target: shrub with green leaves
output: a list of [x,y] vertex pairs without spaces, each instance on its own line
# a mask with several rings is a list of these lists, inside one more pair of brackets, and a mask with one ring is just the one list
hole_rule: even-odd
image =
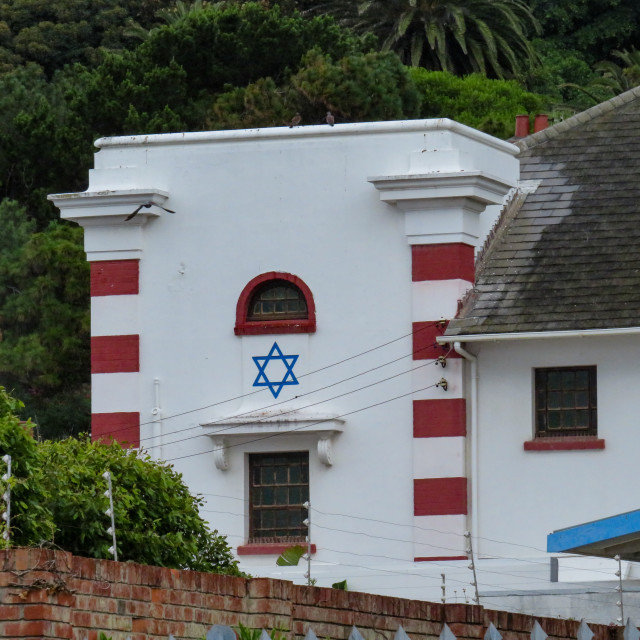
[[116,443],[104,444],[92,442],[86,437],[37,443],[31,436],[29,423],[23,425],[14,414],[22,406],[0,387],[0,455],[11,454],[13,463],[12,512],[12,544],[30,546],[48,543],[77,555],[98,558],[110,558],[111,536],[106,533],[110,523],[104,512],[109,505],[105,492],[107,485],[101,474],[108,470],[112,478],[116,532],[119,560],[168,567],[241,575],[225,537],[211,530],[199,514],[202,498],[192,496],[178,473],[173,468],[135,451],[123,449]]
[[444,71],[435,72],[420,68],[412,68],[409,73],[422,99],[421,117],[430,118],[446,117],[504,139],[514,135],[515,116],[519,114],[534,114],[544,112],[547,106],[543,98],[524,89],[515,81],[489,79],[480,74],[472,74],[461,78]]

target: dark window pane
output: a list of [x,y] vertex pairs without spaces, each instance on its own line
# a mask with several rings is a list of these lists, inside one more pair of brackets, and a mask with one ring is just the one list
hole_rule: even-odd
[[265,510],[261,512],[261,521],[262,527],[267,528],[275,526],[275,521],[274,512],[270,510]]
[[536,437],[572,435],[597,435],[597,412],[596,367],[591,367],[536,369],[535,374],[535,391]]
[[561,427],[561,416],[560,412],[556,411],[554,412],[550,412],[547,414],[548,418],[548,424],[549,428],[553,429]]
[[580,391],[576,392],[575,397],[575,403],[577,408],[588,408],[589,402],[588,392],[586,391]]
[[589,411],[585,410],[580,410],[575,412],[576,418],[576,427],[584,428],[588,428],[589,424]]
[[297,286],[292,283],[280,280],[273,280],[265,283],[257,288],[253,293],[249,303],[247,320],[254,321],[263,321],[289,319],[308,319],[308,313],[306,301],[302,292]]
[[563,389],[570,389],[575,387],[575,372],[571,370],[567,371],[562,371],[562,380],[561,384]]
[[547,407],[551,409],[556,409],[560,408],[561,404],[561,392],[557,391],[552,391],[548,395]]
[[276,468],[275,473],[275,480],[276,484],[286,484],[288,479],[288,469],[285,465],[281,465]]
[[283,505],[288,504],[289,500],[288,501],[289,496],[288,487],[275,487],[275,503],[278,505]]
[[250,473],[250,541],[283,541],[290,542],[303,541],[309,530],[301,523],[307,516],[306,510],[301,507],[302,503],[308,499],[309,492],[308,483],[308,452],[294,452],[278,454],[253,454],[249,455]]
[[588,388],[589,378],[589,372],[585,370],[580,370],[576,372],[576,387],[582,389]]
[[556,371],[551,371],[548,376],[548,383],[547,385],[549,389],[561,389],[561,376],[560,372]]

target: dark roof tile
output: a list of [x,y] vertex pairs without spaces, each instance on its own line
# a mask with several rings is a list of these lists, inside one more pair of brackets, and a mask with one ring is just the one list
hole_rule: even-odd
[[464,302],[460,316],[450,322],[447,333],[451,335],[535,331],[616,328],[640,325],[640,132],[640,87],[520,141],[521,179],[541,181],[536,191],[516,198],[509,214],[503,216],[479,259],[476,286]]

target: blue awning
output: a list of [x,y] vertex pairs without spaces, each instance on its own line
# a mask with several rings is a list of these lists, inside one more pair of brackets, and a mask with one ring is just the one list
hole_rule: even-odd
[[640,509],[625,513],[555,531],[547,536],[547,552],[555,552],[570,553],[612,558],[618,554],[623,560],[640,561]]

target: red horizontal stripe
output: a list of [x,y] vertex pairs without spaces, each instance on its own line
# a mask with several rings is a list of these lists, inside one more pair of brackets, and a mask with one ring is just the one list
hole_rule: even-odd
[[121,335],[119,336],[99,336],[91,338],[91,373],[139,372],[139,335]]
[[137,412],[117,412],[113,413],[98,413],[92,414],[92,425],[91,432],[92,440],[109,443],[113,439],[123,444],[133,447],[139,447],[140,443],[140,414]]
[[417,400],[413,402],[413,438],[438,437],[453,437],[466,435],[466,400],[462,398],[445,399]]
[[126,295],[134,295],[139,293],[139,260],[114,260],[112,261],[98,261],[90,263],[90,288],[91,296]]
[[524,442],[524,449],[528,451],[556,451],[579,450],[600,450],[605,448],[605,440],[594,437],[585,436],[581,437],[568,437],[542,438]]
[[415,557],[413,562],[437,561],[450,561],[469,560],[469,557],[462,555],[464,556],[445,556],[423,557]]
[[467,514],[467,479],[462,477],[452,478],[414,479],[414,515],[418,516],[431,515],[446,515]]
[[461,243],[444,243],[429,245],[412,245],[412,281],[421,281],[455,279],[459,278],[473,283],[475,278],[474,253],[474,247]]
[[445,355],[449,358],[459,358],[460,356],[452,349],[450,345],[438,345],[435,339],[443,334],[448,323],[441,325],[435,321],[413,322],[413,360],[432,359],[437,359],[440,355]]

